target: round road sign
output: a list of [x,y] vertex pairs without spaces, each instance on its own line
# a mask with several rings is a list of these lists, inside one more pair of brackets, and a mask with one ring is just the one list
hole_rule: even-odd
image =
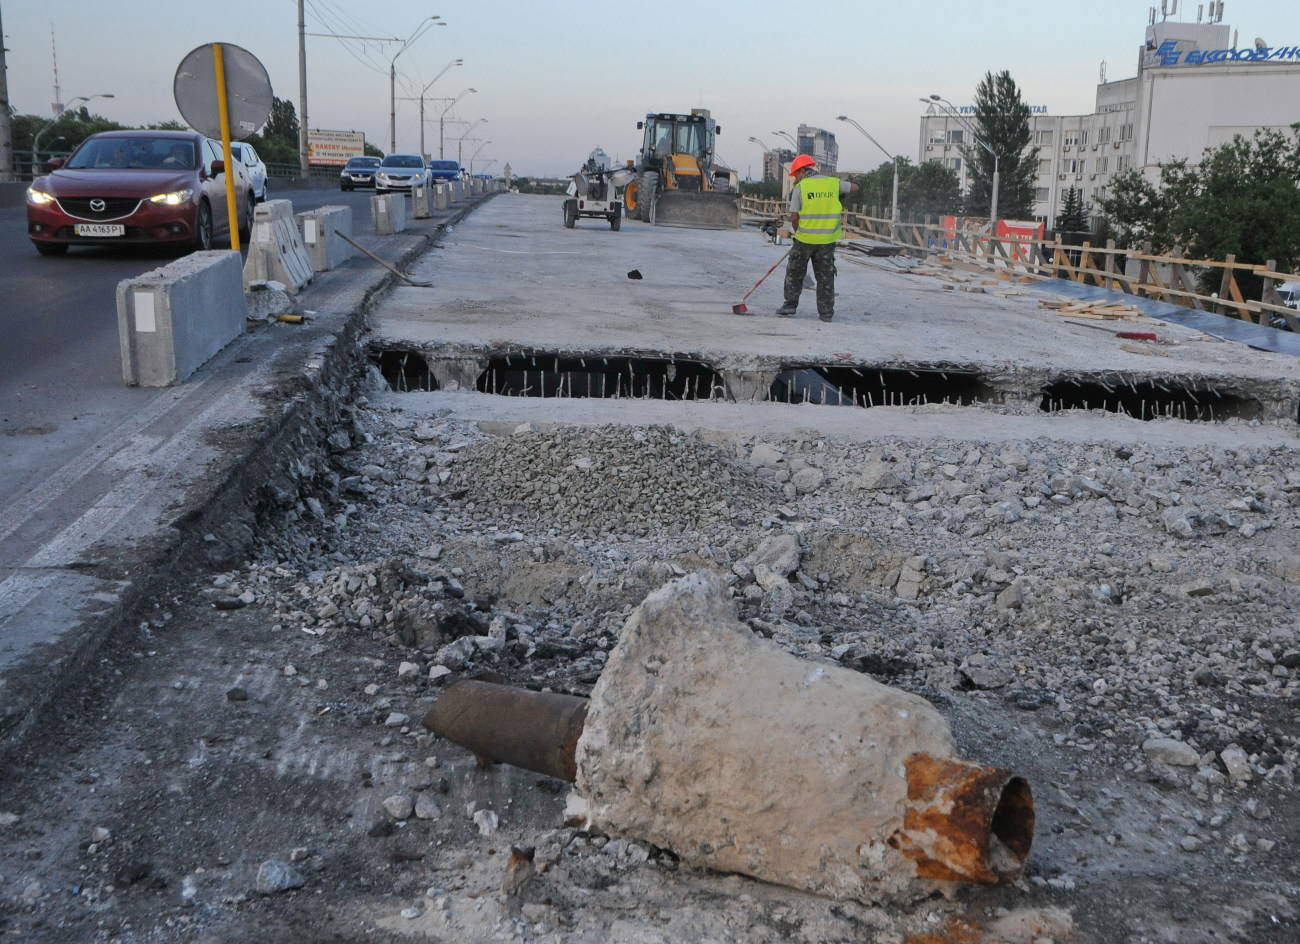
[[[242,140],[255,133],[269,118],[272,105],[272,89],[267,71],[257,58],[241,47],[226,43],[221,43],[226,83],[227,106],[231,140]],[[210,137],[221,139],[213,44],[207,44],[195,49],[185,56],[176,72],[174,80],[174,97],[179,111],[192,128]]]

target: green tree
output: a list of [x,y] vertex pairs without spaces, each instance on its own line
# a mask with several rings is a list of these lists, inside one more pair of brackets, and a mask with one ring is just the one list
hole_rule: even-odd
[[[1217,148],[1204,150],[1201,162],[1194,166],[1181,159],[1160,167],[1158,186],[1132,170],[1113,179],[1107,195],[1100,202],[1119,246],[1136,249],[1149,240],[1155,252],[1167,252],[1176,244],[1191,258],[1219,260],[1232,253],[1239,263],[1263,265],[1272,259],[1282,271],[1294,271],[1300,264],[1300,132],[1300,123],[1288,133],[1261,128],[1250,140],[1239,135]],[[1220,272],[1212,268],[1200,274],[1202,290],[1217,291]],[[1244,290],[1254,288],[1255,277],[1237,273]]]
[[293,102],[273,96],[271,114],[259,134],[250,135],[247,139],[265,163],[296,165],[300,164],[299,145],[299,124]]
[[122,129],[123,125],[90,113],[84,105],[79,108],[67,109],[51,123],[49,118],[32,115],[14,115],[11,120],[11,130],[14,152],[30,152],[36,135],[40,135],[40,150],[43,156],[69,153],[87,137],[98,132]]
[[[962,203],[959,181],[955,173],[934,161],[923,162],[919,167],[912,165],[907,158],[899,158],[899,211],[901,220],[924,219],[929,216],[956,213],[960,211]],[[859,186],[859,190],[845,198],[845,206],[882,218],[888,218],[892,209],[894,169],[893,162],[885,161],[877,168],[864,174],[849,174],[848,179]]]
[[963,150],[971,175],[966,207],[967,212],[988,215],[991,209],[992,183],[995,165],[999,173],[998,216],[1004,219],[1028,219],[1032,215],[1039,148],[1031,146],[1030,110],[1009,72],[1005,70],[997,74],[987,73],[976,88],[974,109],[977,136],[992,150],[992,154],[977,142],[970,142]]
[[1071,187],[1064,192],[1061,209],[1058,215],[1055,226],[1057,230],[1067,232],[1086,232],[1089,228],[1089,221],[1081,190]]
[[963,205],[959,178],[955,172],[936,161],[923,161],[919,167],[906,166],[900,181],[900,200],[901,214],[904,219],[923,220],[933,216],[954,215],[961,213]]

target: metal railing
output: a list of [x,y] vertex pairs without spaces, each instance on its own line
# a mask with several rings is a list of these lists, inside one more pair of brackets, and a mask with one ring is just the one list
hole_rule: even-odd
[[[1300,281],[1300,274],[1280,272],[1272,259],[1262,265],[1237,262],[1232,254],[1221,260],[1188,259],[1179,246],[1167,254],[1154,254],[1148,242],[1140,251],[1117,248],[1111,239],[1105,247],[1065,244],[1058,238],[1050,240],[1013,236],[994,236],[987,231],[988,220],[967,219],[950,229],[936,222],[904,223],[846,211],[843,226],[850,235],[900,246],[916,257],[935,256],[938,261],[957,262],[1007,276],[1035,279],[1067,279],[1119,292],[1219,314],[1255,324],[1286,328],[1300,333],[1300,312],[1288,306],[1276,290],[1284,282]],[[745,197],[741,202],[745,214],[772,220],[786,219],[786,203]],[[1198,290],[1197,277],[1213,270],[1221,270],[1218,292],[1207,294]],[[1248,274],[1259,284],[1258,298],[1246,298],[1239,276]],[[1128,274],[1136,264],[1137,276]]]

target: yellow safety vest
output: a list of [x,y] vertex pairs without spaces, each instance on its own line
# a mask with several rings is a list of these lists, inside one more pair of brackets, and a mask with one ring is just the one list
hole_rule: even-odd
[[841,220],[843,207],[840,198],[840,182],[839,178],[817,175],[803,179],[796,184],[801,193],[798,229],[793,237],[799,241],[812,244],[824,244],[837,242],[843,235]]

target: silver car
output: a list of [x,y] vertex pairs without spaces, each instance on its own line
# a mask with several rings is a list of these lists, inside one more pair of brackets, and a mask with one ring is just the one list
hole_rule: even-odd
[[385,157],[375,172],[375,186],[377,194],[392,191],[408,191],[417,186],[429,186],[429,173],[424,160],[419,154],[408,154],[394,153]]
[[231,142],[232,155],[243,164],[247,170],[249,180],[256,202],[263,202],[267,199],[268,191],[268,173],[267,168],[252,146],[245,142]]

